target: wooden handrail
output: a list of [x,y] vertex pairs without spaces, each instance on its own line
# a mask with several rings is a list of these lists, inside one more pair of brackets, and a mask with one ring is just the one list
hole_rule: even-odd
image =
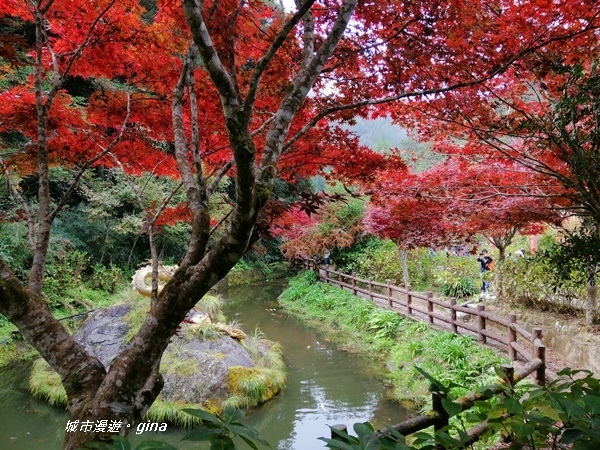
[[[431,292],[415,292],[410,286],[406,288],[393,285],[388,281],[384,283],[358,277],[354,273],[349,275],[329,266],[319,266],[317,261],[304,259],[302,264],[306,269],[314,270],[322,281],[352,292],[356,296],[365,297],[377,305],[448,330],[456,334],[466,334],[473,335],[482,343],[486,344],[489,340],[506,351],[510,360],[515,361],[520,359],[528,363],[538,359],[542,361],[542,368],[536,370],[536,382],[545,383],[545,347],[543,343],[541,330],[530,332],[516,322],[516,316],[512,314],[505,318],[485,310],[485,305],[481,304],[472,307],[465,304],[459,306],[453,298],[449,302],[434,297]],[[458,320],[458,313],[466,314],[474,319],[474,325]],[[529,342],[529,350],[524,344]]]

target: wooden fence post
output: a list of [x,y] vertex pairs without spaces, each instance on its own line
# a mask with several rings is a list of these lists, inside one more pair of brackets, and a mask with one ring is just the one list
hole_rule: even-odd
[[501,367],[505,375],[506,376],[505,381],[512,386],[514,386],[514,373],[515,371],[514,366],[507,364],[502,364]]
[[391,309],[393,306],[392,291],[391,284],[391,280],[388,279],[386,282],[387,286],[388,304],[388,305]]
[[542,361],[542,365],[536,370],[535,380],[538,385],[545,385],[545,371],[546,367],[545,360],[545,347],[542,341],[542,328],[534,328],[532,334],[534,350],[534,357],[539,359]]
[[335,440],[339,440],[346,443],[348,441],[334,432],[337,431],[342,432],[347,434],[347,426],[344,424],[337,424],[331,426],[331,439]]
[[485,344],[486,342],[486,336],[481,332],[486,329],[486,321],[485,317],[481,314],[485,312],[485,305],[480,303],[478,305],[477,303],[478,321],[478,331],[479,337],[482,343]]
[[516,352],[512,344],[517,342],[517,334],[516,330],[514,326],[516,323],[516,314],[512,313],[509,316],[509,324],[508,333],[509,337],[508,348],[508,356],[511,361],[516,361],[517,357]]
[[450,297],[450,311],[451,325],[453,332],[453,333],[458,334],[457,317],[457,311],[454,309],[457,303],[457,302],[456,298],[452,297],[451,299]]
[[356,272],[352,272],[352,294],[356,296],[357,292],[356,287]]
[[330,270],[329,265],[325,265],[325,282],[329,284],[330,275],[329,274]]
[[407,297],[407,313],[408,315],[412,315],[412,307],[411,309],[412,298],[411,293],[412,289],[411,285],[407,285],[406,289],[407,289],[406,293]]
[[[437,413],[437,419],[434,425],[434,433],[439,431],[448,425],[449,420],[449,416],[444,407],[442,403],[442,398],[446,396],[443,392],[432,391],[432,410]],[[439,444],[436,436],[433,436],[436,442],[435,446],[436,450],[445,448]]]
[[431,292],[426,292],[427,302],[427,308],[429,321],[432,325],[434,323],[434,319],[432,314],[430,313],[433,313],[433,307],[434,305],[432,301],[431,301],[433,297],[433,293]]
[[369,277],[368,280],[368,292],[370,300],[373,301],[372,288],[373,277]]
[[342,285],[343,281],[343,275],[340,268],[340,270],[338,272],[338,282],[340,289],[343,289]]

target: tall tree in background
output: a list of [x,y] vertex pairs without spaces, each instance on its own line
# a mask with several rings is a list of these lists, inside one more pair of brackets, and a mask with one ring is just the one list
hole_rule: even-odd
[[[15,174],[36,172],[39,185],[36,209],[20,201],[36,253],[28,286],[23,286],[6,264],[0,261],[0,312],[7,316],[60,375],[67,392],[70,417],[75,420],[122,419],[124,432],[139,420],[163,386],[158,369],[162,353],[180,322],[199,299],[230,270],[258,237],[256,225],[278,175],[290,178],[332,164],[331,176],[373,181],[365,164],[373,160],[360,152],[342,130],[329,127],[328,118],[351,121],[355,115],[390,114],[397,120],[417,118],[406,99],[442,99],[455,89],[466,90],[461,107],[468,108],[487,81],[508,86],[507,78],[519,77],[517,61],[546,52],[585,53],[597,24],[595,4],[565,0],[556,3],[516,4],[512,2],[413,2],[340,0],[319,5],[307,0],[289,14],[258,1],[218,1],[183,0],[183,8],[169,1],[159,1],[153,15],[132,1],[88,0],[63,1],[9,0],[0,5],[0,15],[35,29],[31,79],[2,93],[2,137],[15,132],[24,142],[21,148],[2,153],[3,168],[15,198],[21,197]],[[96,164],[112,165],[109,153],[115,154],[126,169],[133,172],[159,167],[163,174],[181,177],[186,194],[192,231],[190,245],[171,281],[165,286],[130,345],[115,358],[108,370],[82,348],[54,318],[39,295],[52,223],[86,167]],[[210,195],[225,175],[235,179],[235,198],[218,235],[211,236]],[[73,170],[73,181],[58,199],[50,194],[48,179],[51,164],[65,165]],[[70,76],[95,79],[94,94],[81,106],[69,89]],[[101,433],[68,433],[65,448],[77,448],[87,441],[109,438]]]

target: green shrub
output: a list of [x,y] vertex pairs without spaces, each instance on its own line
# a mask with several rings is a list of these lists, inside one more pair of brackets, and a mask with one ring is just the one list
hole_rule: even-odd
[[398,314],[392,311],[380,309],[375,309],[367,323],[368,330],[374,331],[375,333],[374,337],[377,339],[394,339],[397,335],[399,326],[401,325],[402,320]]
[[27,229],[23,223],[2,222],[0,225],[0,256],[15,272],[20,278],[25,278],[26,268],[30,265],[32,254],[27,239]]
[[439,292],[444,296],[448,297],[463,298],[473,296],[479,292],[479,288],[474,279],[470,278],[460,279],[462,278],[452,278],[441,281]]
[[534,307],[544,310],[553,310],[569,312],[573,312],[577,306],[582,304],[582,300],[586,298],[585,284],[578,280],[558,280],[551,265],[542,255],[534,258],[507,259],[496,271],[495,277],[501,283],[501,287],[498,291],[504,299],[512,303],[528,307]]
[[92,267],[93,273],[90,279],[90,283],[91,287],[104,290],[111,293],[116,292],[117,288],[124,278],[123,270],[114,266],[108,267],[101,264],[96,264]]
[[68,242],[60,242],[58,250],[53,251],[50,256],[46,268],[46,274],[44,282],[43,292],[52,307],[63,304],[61,297],[63,297],[66,291],[74,286],[82,283],[84,272],[87,266],[87,255],[83,252],[71,249]]

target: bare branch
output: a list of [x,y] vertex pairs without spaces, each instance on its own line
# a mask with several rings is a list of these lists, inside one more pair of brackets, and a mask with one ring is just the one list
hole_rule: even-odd
[[226,174],[234,165],[234,160],[230,160],[222,166],[213,179],[207,189],[209,197],[219,185],[219,184],[222,179]]
[[264,55],[258,62],[255,67],[246,98],[244,106],[244,117],[249,118],[253,109],[261,78],[264,72],[293,29],[302,18],[310,9],[316,0],[306,0],[288,21],[272,42],[270,47]]

